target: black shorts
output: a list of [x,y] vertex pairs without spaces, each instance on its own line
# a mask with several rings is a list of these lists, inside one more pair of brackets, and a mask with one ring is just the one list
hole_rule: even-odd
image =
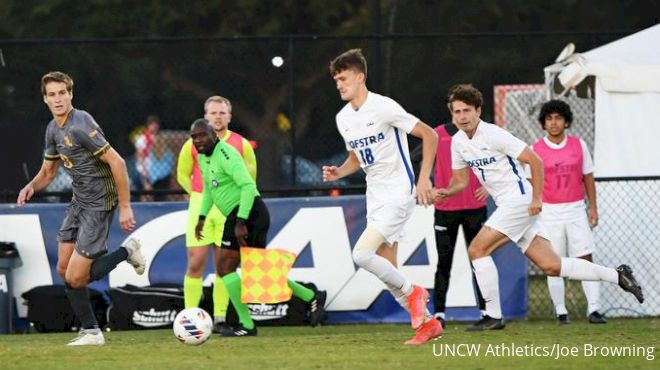
[[[257,248],[266,248],[267,235],[270,225],[270,216],[267,208],[261,197],[257,196],[254,200],[252,208],[246,223],[248,234],[246,238],[247,246]],[[224,226],[224,230],[222,240],[221,247],[232,250],[239,250],[240,246],[234,235],[234,231],[239,207],[237,205],[227,217]]]
[[75,249],[78,254],[86,258],[95,259],[107,253],[107,240],[111,224],[113,220],[115,209],[109,211],[84,209],[77,204],[71,203],[68,208],[61,227],[58,233],[57,240],[64,243],[75,243]]

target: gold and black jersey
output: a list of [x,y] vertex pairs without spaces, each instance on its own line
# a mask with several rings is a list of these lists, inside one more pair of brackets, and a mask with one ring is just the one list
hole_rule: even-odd
[[72,179],[73,201],[85,209],[100,210],[110,210],[116,206],[118,197],[115,182],[108,164],[100,160],[101,156],[111,148],[104,135],[103,131],[90,114],[84,111],[73,109],[68,115],[62,124],[53,119],[46,128],[44,160],[61,160],[64,167]]

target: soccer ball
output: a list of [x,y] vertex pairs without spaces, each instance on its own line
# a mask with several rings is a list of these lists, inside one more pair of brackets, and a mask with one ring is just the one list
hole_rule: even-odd
[[213,321],[210,315],[204,310],[200,308],[188,308],[179,312],[174,320],[173,327],[174,336],[181,342],[185,344],[198,345],[203,343],[208,340],[212,332],[213,326]]

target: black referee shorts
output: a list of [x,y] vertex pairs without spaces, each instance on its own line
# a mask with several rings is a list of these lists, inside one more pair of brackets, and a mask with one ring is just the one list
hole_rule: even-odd
[[[246,222],[248,233],[246,240],[248,246],[256,248],[266,248],[267,235],[270,225],[270,216],[267,207],[261,197],[257,196],[254,200],[253,206]],[[240,246],[235,236],[234,231],[239,207],[237,205],[227,217],[224,226],[224,230],[222,239],[221,248],[233,250],[239,250]]]

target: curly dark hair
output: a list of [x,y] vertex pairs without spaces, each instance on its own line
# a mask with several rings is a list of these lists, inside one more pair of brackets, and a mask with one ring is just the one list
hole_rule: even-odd
[[556,113],[563,117],[567,124],[567,126],[569,129],[573,120],[573,115],[570,106],[566,102],[559,100],[551,100],[543,104],[540,111],[538,118],[542,128],[545,129],[545,120],[547,116],[553,113]]

